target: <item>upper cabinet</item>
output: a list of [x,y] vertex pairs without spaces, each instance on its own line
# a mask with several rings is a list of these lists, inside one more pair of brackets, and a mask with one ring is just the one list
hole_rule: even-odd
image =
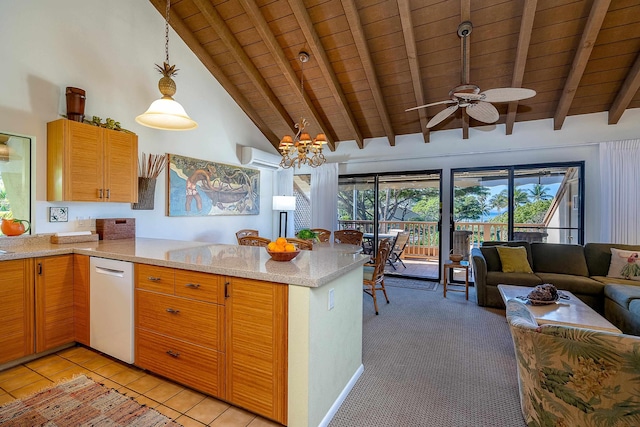
[[137,203],[137,160],[138,152],[137,135],[125,132],[112,130],[65,119],[61,119],[47,123],[47,201],[119,202],[126,203]]

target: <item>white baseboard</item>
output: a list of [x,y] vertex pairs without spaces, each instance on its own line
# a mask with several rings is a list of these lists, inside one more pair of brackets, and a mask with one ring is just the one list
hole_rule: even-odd
[[333,418],[336,413],[359,378],[362,374],[364,370],[364,366],[361,364],[345,387],[335,401],[331,407],[318,426],[319,427],[326,427],[330,422]]

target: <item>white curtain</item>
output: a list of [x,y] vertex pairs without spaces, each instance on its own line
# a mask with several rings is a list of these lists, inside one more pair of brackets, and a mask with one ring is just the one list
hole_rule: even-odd
[[640,244],[640,221],[638,220],[640,211],[640,139],[606,142],[600,144],[601,200],[601,241],[622,244]]
[[312,228],[323,228],[332,231],[337,230],[337,204],[338,182],[338,163],[327,163],[312,170],[311,179],[311,212],[312,210],[311,222]]

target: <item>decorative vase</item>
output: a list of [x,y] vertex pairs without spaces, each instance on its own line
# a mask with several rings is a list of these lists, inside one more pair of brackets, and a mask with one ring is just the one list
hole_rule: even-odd
[[154,199],[156,182],[156,178],[148,178],[138,177],[138,202],[131,205],[132,209],[137,210],[154,210]]
[[66,90],[67,118],[74,121],[83,122],[84,118],[85,98],[86,100],[85,91],[82,89],[71,87],[67,87]]

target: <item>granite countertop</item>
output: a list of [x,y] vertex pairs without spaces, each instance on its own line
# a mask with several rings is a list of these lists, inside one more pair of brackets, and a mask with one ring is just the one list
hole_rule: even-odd
[[294,260],[287,262],[278,262],[271,259],[264,248],[234,245],[147,238],[140,238],[120,240],[105,240],[82,243],[56,244],[50,243],[50,235],[44,236],[26,236],[18,238],[0,238],[0,250],[7,252],[0,252],[0,261],[7,260],[67,254],[72,253],[182,269],[310,287],[319,287],[362,265],[369,260],[368,256],[329,250],[315,251],[302,251]]

